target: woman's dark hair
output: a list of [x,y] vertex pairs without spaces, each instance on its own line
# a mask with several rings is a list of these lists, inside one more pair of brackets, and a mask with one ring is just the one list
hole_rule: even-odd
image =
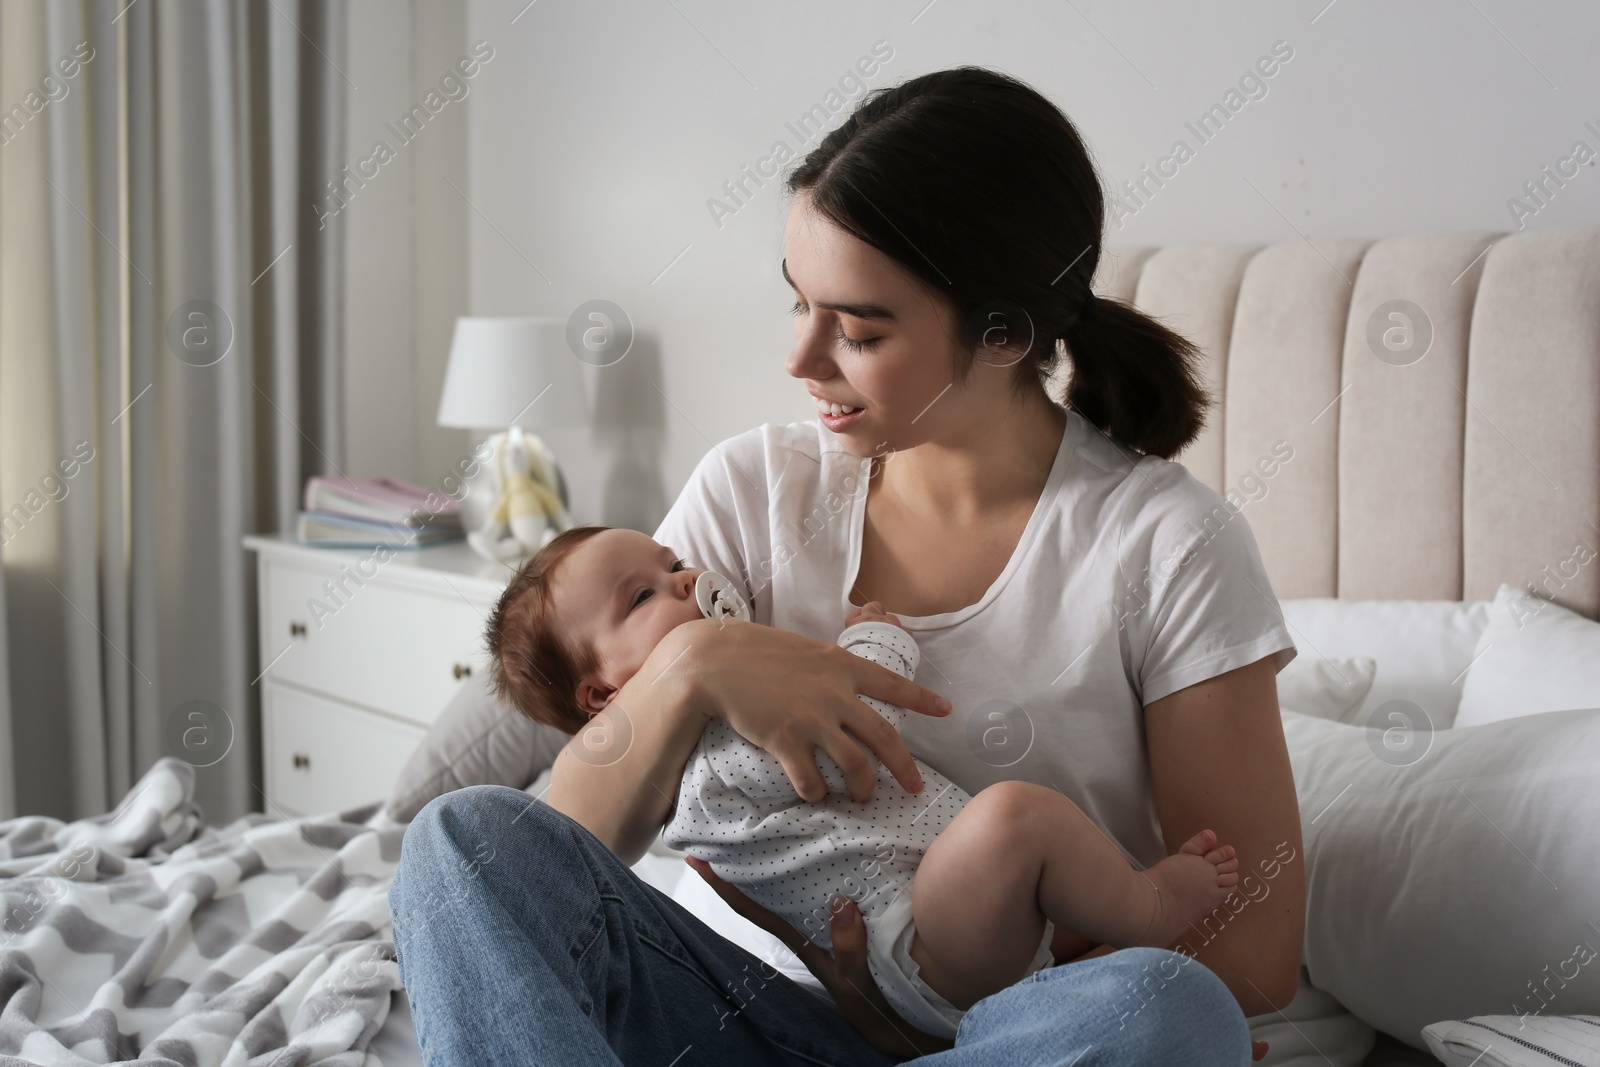
[[1195,438],[1204,424],[1208,398],[1198,376],[1199,351],[1193,343],[1128,304],[1094,295],[1090,285],[1100,260],[1105,207],[1102,189],[1088,151],[1074,126],[1056,106],[1028,85],[1001,73],[970,66],[932,73],[870,92],[849,117],[800,162],[785,183],[791,193],[804,193],[814,209],[845,231],[897,261],[917,279],[952,302],[964,347],[976,353],[1001,325],[1007,337],[1032,337],[1026,358],[1018,360],[1017,388],[1037,388],[1058,359],[1056,340],[1065,341],[1071,359],[1067,403],[1114,439],[1144,453],[1170,458]]

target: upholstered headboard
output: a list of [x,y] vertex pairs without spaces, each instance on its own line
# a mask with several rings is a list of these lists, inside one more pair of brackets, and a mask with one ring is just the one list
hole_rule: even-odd
[[1099,293],[1136,304],[1200,345],[1217,406],[1203,435],[1178,459],[1218,492],[1236,491],[1280,598],[1491,599],[1500,583],[1533,584],[1543,595],[1592,618],[1600,611],[1600,274],[1600,227],[1546,229],[1515,234],[1455,233],[1376,240],[1311,239],[1274,245],[1108,246],[1095,282]]

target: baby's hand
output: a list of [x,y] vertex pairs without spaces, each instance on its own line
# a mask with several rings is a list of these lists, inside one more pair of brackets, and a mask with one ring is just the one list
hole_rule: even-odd
[[881,603],[873,601],[863,606],[853,607],[847,616],[845,624],[846,628],[861,622],[868,621],[886,622],[904,629],[899,619],[895,616],[883,611]]

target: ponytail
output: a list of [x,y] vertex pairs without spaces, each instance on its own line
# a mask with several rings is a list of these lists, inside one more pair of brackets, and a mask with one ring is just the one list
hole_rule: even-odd
[[1065,340],[1072,368],[1066,401],[1109,436],[1143,453],[1171,458],[1194,439],[1204,424],[1207,396],[1198,376],[1199,352],[1191,342],[1131,306],[1091,294],[1090,283],[1099,264],[1105,213],[1104,192],[1086,147],[1070,120],[1036,90],[1007,75],[977,67],[959,67],[870,91],[841,126],[827,134],[785,180],[789,193],[807,193],[811,207],[841,229],[882,252],[952,305],[968,353],[981,351],[985,327],[1004,306],[1005,335],[1039,339],[1024,359],[1013,359],[1018,392],[1039,389],[1057,361],[1055,340]]
[[1143,453],[1170,459],[1195,439],[1203,427],[1209,397],[1198,376],[1201,353],[1193,343],[1131,305],[1090,294],[1081,314],[1064,332],[1071,372],[1066,394],[1067,404],[1111,437]]

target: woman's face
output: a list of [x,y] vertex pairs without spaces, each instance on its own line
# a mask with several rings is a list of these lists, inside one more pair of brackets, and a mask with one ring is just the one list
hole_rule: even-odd
[[[1006,371],[975,362],[965,382],[953,385],[960,350],[949,301],[923,287],[888,256],[845,232],[811,209],[807,196],[798,195],[786,223],[784,272],[796,294],[795,345],[785,365],[818,401],[822,421],[850,454],[864,457],[912,447],[927,440],[948,440],[974,428],[992,410],[990,393],[1002,398],[1009,387]],[[855,413],[833,416],[821,409],[824,402],[853,407]]]

